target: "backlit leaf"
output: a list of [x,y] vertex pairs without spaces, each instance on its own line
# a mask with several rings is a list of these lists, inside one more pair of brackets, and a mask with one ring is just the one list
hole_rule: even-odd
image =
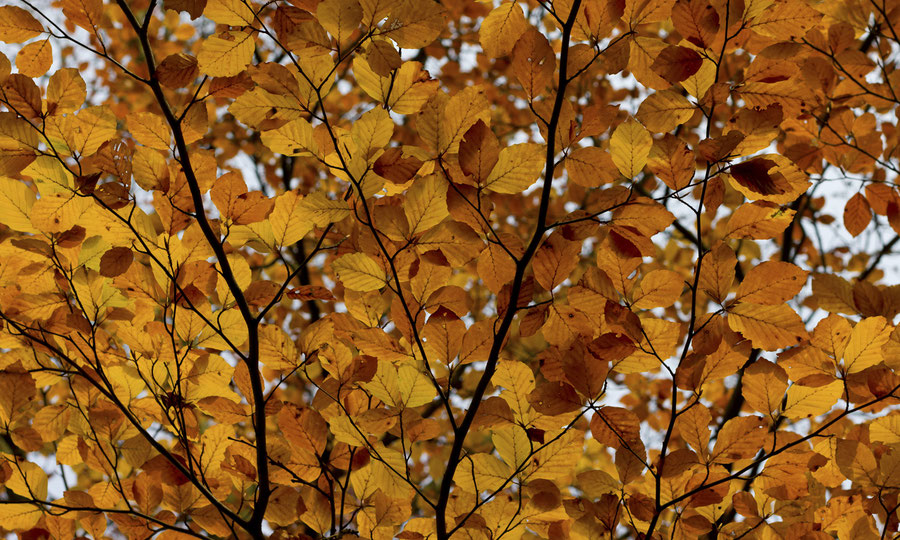
[[545,158],[542,145],[531,143],[522,143],[501,149],[496,163],[488,176],[484,181],[484,187],[498,193],[518,193],[526,189],[536,181],[544,166]]
[[827,413],[836,403],[843,393],[843,383],[838,379],[823,386],[811,387],[795,384],[788,388],[783,414],[790,419],[799,419],[813,417]]
[[797,295],[805,284],[809,272],[802,270],[794,264],[777,261],[766,261],[750,270],[738,288],[736,299],[750,303],[771,305],[783,303]]
[[745,303],[739,303],[729,310],[728,322],[730,327],[751,341],[755,347],[765,350],[776,350],[780,348],[796,345],[804,340],[807,336],[803,323],[799,316],[791,307],[785,304],[771,305],[760,305]]
[[200,72],[205,75],[216,77],[226,77],[238,75],[248,66],[255,48],[253,35],[247,32],[235,31],[228,31],[209,37],[204,40],[197,56]]
[[436,175],[430,175],[422,178],[415,180],[407,195],[407,203],[405,210],[410,232],[413,235],[419,234],[435,226],[449,215],[447,208],[447,182]]
[[21,49],[16,56],[16,66],[19,73],[32,78],[44,75],[50,67],[52,63],[52,46],[49,40],[42,40],[30,43]]
[[0,7],[0,40],[9,43],[20,43],[26,41],[39,35],[44,31],[42,24],[30,13],[21,7],[6,5]]
[[695,108],[688,100],[675,91],[665,90],[653,94],[643,101],[635,118],[653,132],[662,133],[673,130],[676,126],[681,125],[693,116]]
[[613,162],[625,178],[633,178],[642,170],[647,161],[652,144],[652,138],[645,128],[632,118],[617,127],[610,139],[610,150]]
[[527,25],[522,9],[516,1],[509,1],[501,4],[490,12],[482,22],[479,34],[480,42],[487,56],[491,58],[495,58],[509,54],[516,42],[526,29]]
[[882,348],[888,340],[893,329],[883,317],[869,317],[860,321],[852,330],[843,357],[843,364],[848,373],[856,373],[881,362],[884,358]]
[[380,289],[385,286],[385,274],[383,268],[379,264],[363,253],[350,253],[343,256],[334,261],[332,267],[339,278],[347,288],[358,291],[367,291]]

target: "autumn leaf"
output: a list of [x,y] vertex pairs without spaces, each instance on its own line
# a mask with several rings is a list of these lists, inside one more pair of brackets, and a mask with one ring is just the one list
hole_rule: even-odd
[[693,116],[695,108],[689,101],[678,93],[673,91],[665,90],[653,94],[643,101],[635,118],[650,130],[659,133],[669,132],[677,126],[682,124]]
[[498,193],[518,193],[526,189],[534,183],[543,168],[544,158],[541,145],[530,143],[523,143],[501,149],[496,162],[489,175],[484,181],[484,187]]
[[511,50],[528,26],[521,8],[516,2],[504,2],[490,12],[483,20],[479,34],[480,42],[487,56],[493,58],[508,55]]
[[0,35],[5,43],[20,43],[26,41],[39,35],[44,31],[42,24],[30,13],[21,7],[4,5],[0,7],[0,28],[2,28]]
[[197,57],[200,72],[205,75],[216,77],[226,77],[238,75],[248,66],[255,48],[254,40],[251,34],[245,32],[229,31],[207,38],[203,43]]
[[896,488],[900,486],[900,415],[893,406],[900,383],[900,294],[892,256],[900,226],[897,139],[897,11],[892,4],[798,0],[640,0],[445,2],[413,0],[168,0],[142,3],[64,0],[0,7],[0,310],[0,482],[7,492],[0,514],[2,533],[23,538],[339,537],[394,538],[681,538],[777,536],[896,537]]
[[782,414],[788,418],[797,419],[813,417],[827,413],[835,404],[843,393],[843,386],[841,381],[836,380],[819,387],[811,387],[794,384],[788,389]]
[[869,224],[872,216],[870,206],[865,197],[861,193],[857,193],[848,200],[844,208],[843,215],[844,228],[855,237],[862,233]]
[[717,436],[715,445],[711,453],[712,461],[720,463],[730,463],[745,458],[754,456],[761,448],[767,432],[765,423],[759,417],[748,416],[734,418],[726,422]]
[[738,288],[735,299],[751,303],[767,305],[781,304],[797,295],[805,284],[809,273],[792,264],[778,261],[766,261],[750,270]]
[[798,344],[805,339],[807,335],[801,320],[794,310],[785,304],[771,305],[761,305],[740,303],[730,308],[728,322],[730,327],[743,335],[752,342],[754,346],[766,350],[773,350]]
[[642,170],[647,161],[652,143],[652,138],[644,127],[632,118],[616,127],[610,139],[610,149],[613,161],[624,177],[633,178]]
[[673,84],[683,81],[697,72],[700,68],[702,64],[702,57],[694,50],[684,47],[670,45],[664,49],[658,54],[650,67],[654,72],[667,81]]
[[719,14],[713,6],[704,0],[677,0],[672,8],[672,20],[675,27],[684,38],[695,46],[702,48],[707,48],[713,43],[720,27]]

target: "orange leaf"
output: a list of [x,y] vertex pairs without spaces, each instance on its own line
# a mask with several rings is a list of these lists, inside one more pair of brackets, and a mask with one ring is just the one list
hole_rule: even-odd
[[861,193],[857,193],[848,200],[844,207],[843,218],[844,225],[847,231],[851,233],[854,237],[859,235],[864,231],[870,222],[871,218],[871,209],[869,203]]

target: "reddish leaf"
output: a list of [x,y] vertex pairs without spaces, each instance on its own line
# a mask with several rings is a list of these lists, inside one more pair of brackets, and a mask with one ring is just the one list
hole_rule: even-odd
[[651,68],[654,72],[671,84],[675,84],[684,80],[696,73],[700,68],[703,62],[702,58],[695,50],[673,45],[664,48],[652,63]]

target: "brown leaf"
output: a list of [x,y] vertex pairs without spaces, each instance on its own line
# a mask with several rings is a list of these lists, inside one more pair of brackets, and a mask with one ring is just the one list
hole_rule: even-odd
[[872,215],[869,203],[861,193],[857,193],[847,201],[844,208],[843,217],[844,225],[847,231],[855,237],[862,233],[870,223]]
[[669,45],[658,55],[651,65],[651,70],[670,83],[675,84],[682,81],[695,74],[700,68],[703,62],[702,57],[694,50],[683,47],[673,45]]
[[197,59],[190,55],[183,53],[177,53],[166,57],[157,67],[155,75],[162,85],[172,88],[183,88],[192,82],[199,74]]
[[678,0],[673,7],[671,15],[673,24],[682,37],[694,45],[701,48],[708,48],[713,42],[720,28],[718,11],[705,0]]
[[396,184],[403,184],[412,179],[423,163],[415,157],[402,157],[402,150],[399,148],[388,148],[384,152],[376,161],[372,168],[374,173]]
[[317,300],[330,301],[334,300],[334,297],[330,290],[321,286],[306,285],[300,287],[288,290],[286,294],[290,299],[301,300]]
[[100,265],[100,274],[107,277],[115,277],[125,272],[131,266],[133,259],[133,253],[130,248],[122,247],[115,247],[105,252],[101,258]]
[[535,390],[530,393],[528,397],[528,401],[537,412],[548,415],[553,416],[580,409],[582,405],[582,401],[578,396],[574,388],[565,382],[557,381],[555,382],[547,382],[537,386]]

